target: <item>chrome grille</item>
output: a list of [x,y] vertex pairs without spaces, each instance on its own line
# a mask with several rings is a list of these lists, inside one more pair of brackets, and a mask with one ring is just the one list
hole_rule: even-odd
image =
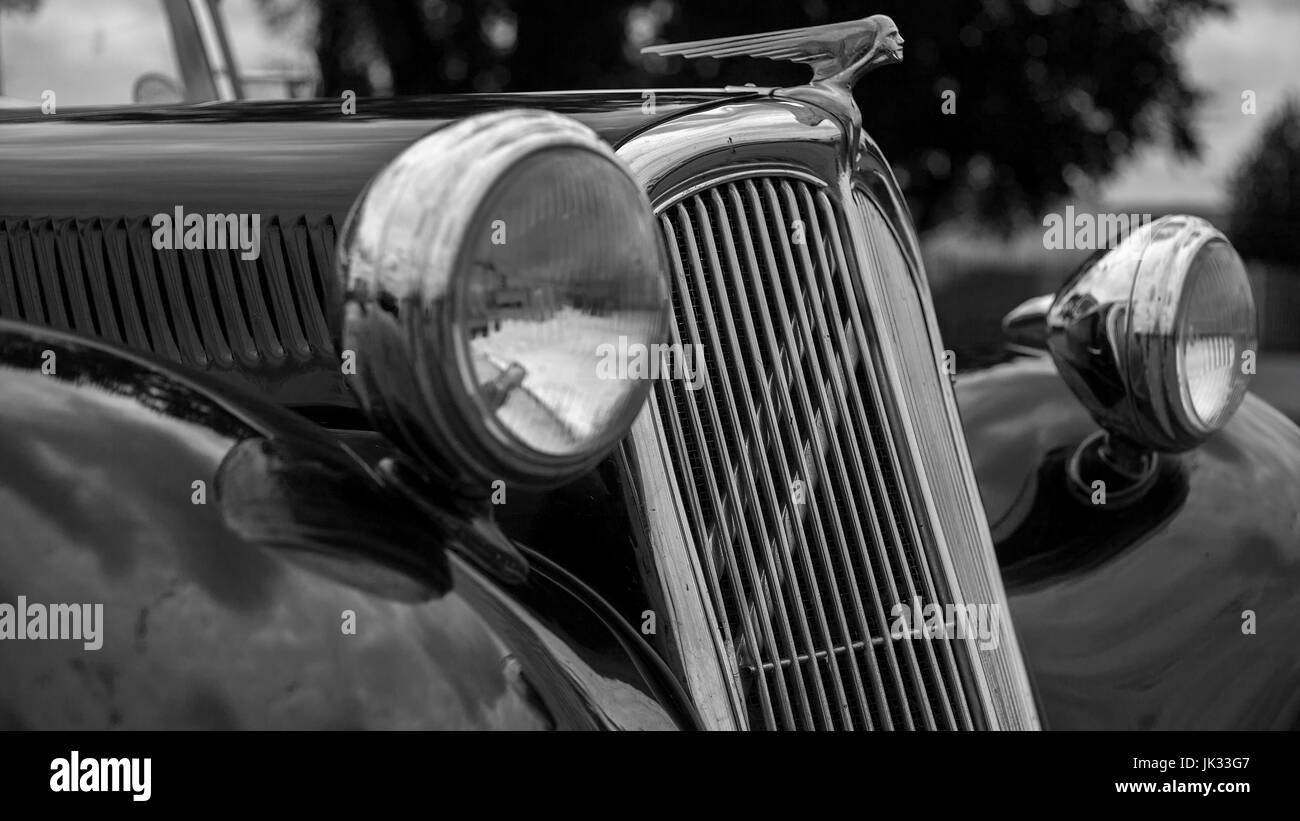
[[[876,364],[870,323],[848,265],[849,242],[838,213],[818,183],[796,176],[770,175],[724,181],[660,208],[659,215],[673,275],[673,343],[699,345],[705,352],[707,380],[698,392],[671,380],[659,380],[654,397],[721,638],[731,657],[749,726],[774,729],[969,728],[979,723],[979,709],[968,702],[954,641],[889,639],[892,605],[949,602],[942,574],[933,573],[907,484]],[[907,265],[887,230],[875,233],[862,275],[871,276],[875,267]]]

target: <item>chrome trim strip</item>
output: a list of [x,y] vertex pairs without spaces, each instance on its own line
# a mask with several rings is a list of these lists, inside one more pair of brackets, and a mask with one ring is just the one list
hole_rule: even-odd
[[[702,594],[714,573],[705,574],[698,561],[699,552],[694,549],[690,528],[682,517],[686,514],[674,500],[681,498],[674,471],[669,468],[666,433],[654,393],[633,424],[628,439],[619,447],[622,460],[632,476],[641,521],[654,548],[652,558],[659,577],[663,580],[661,601],[667,612],[661,622],[673,625],[674,645],[685,655],[701,658],[715,657],[717,665],[697,664],[678,665],[704,728],[714,730],[745,729],[744,718],[735,714],[733,706],[741,703],[738,674],[730,654],[722,651],[731,644],[729,635],[723,647],[714,640],[719,630],[710,595]],[[673,426],[681,426],[674,413],[668,415]],[[691,487],[688,494],[693,497],[696,491]]]
[[234,83],[233,70],[220,41],[216,20],[207,0],[189,0],[189,5],[193,14],[208,63],[220,101],[233,101],[239,99]]
[[[1001,653],[980,653],[973,642],[964,642],[973,667],[984,674],[974,678],[983,701],[991,707],[987,716],[995,729],[1040,729],[1027,672],[1006,603],[1006,596],[958,414],[951,381],[939,378],[939,406],[916,392],[928,380],[914,380],[901,372],[912,355],[911,364],[921,367],[914,357],[927,357],[927,369],[936,369],[943,356],[929,292],[913,267],[910,284],[916,289],[922,316],[918,318],[929,349],[903,350],[903,328],[918,330],[918,324],[897,322],[889,286],[898,287],[906,283],[886,283],[883,278],[862,276],[873,318],[891,323],[892,332],[880,333],[877,338],[886,354],[880,358],[896,390],[892,394],[901,405],[897,415],[905,430],[903,441],[910,451],[934,537],[955,603],[1001,604]],[[901,250],[916,239],[899,235],[899,224],[890,220],[868,191],[845,179],[841,189],[845,209],[860,207],[859,194],[876,208],[882,221],[894,234]],[[864,211],[861,220],[849,220],[858,259],[867,259],[873,244],[867,225],[868,214]],[[943,414],[942,424],[926,426],[929,431],[943,431],[951,437],[941,444],[919,434],[919,422],[938,411]],[[947,485],[953,498],[967,497],[971,504],[939,504],[935,490]],[[953,551],[953,545],[961,543],[964,535],[970,550]],[[939,462],[953,459],[957,464],[945,470]]]

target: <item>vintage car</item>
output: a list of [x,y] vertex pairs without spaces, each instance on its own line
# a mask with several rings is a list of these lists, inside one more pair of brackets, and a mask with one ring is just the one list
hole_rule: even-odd
[[[984,370],[965,369],[944,350],[906,202],[851,93],[864,73],[903,58],[903,39],[888,18],[655,48],[662,54],[769,57],[809,63],[815,78],[803,87],[249,101],[233,25],[207,0],[104,0],[81,13],[152,10],[158,48],[125,45],[140,74],[62,70],[39,38],[65,0],[0,15],[0,544],[0,726],[28,728],[630,728],[786,729],[1291,728],[1300,704],[1300,430],[1246,390],[1254,354],[1254,307],[1242,263],[1224,236],[1196,217],[1165,217],[1094,258],[1053,295],[1017,308],[1004,324],[1018,355]],[[52,64],[22,71],[17,42]]]

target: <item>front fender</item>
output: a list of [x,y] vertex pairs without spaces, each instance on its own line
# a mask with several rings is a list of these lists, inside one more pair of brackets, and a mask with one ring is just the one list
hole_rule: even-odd
[[1133,505],[1118,511],[1079,497],[1066,488],[1065,461],[1079,442],[1098,429],[1045,357],[1029,357],[960,378],[956,387],[959,406],[1020,641],[1041,702],[1045,726],[1056,728],[1296,728],[1300,707],[1300,493],[1300,429],[1257,397],[1249,396],[1228,425],[1195,450],[1178,456],[1161,455],[1157,485]]
[[[284,411],[229,395],[138,356],[59,333],[0,320],[0,728],[673,728],[694,723],[685,699],[665,669],[600,600],[563,572],[534,554],[520,579],[494,577],[489,564],[470,561],[474,528],[452,529],[386,490],[365,463],[329,434]],[[14,610],[20,599],[41,612],[57,604],[102,605],[95,641],[36,638],[35,622],[5,625],[4,604]]]

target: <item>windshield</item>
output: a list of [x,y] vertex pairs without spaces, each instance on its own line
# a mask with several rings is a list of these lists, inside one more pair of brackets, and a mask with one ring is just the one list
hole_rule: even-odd
[[313,96],[320,81],[312,43],[316,12],[312,3],[277,3],[264,0],[23,0],[0,0],[0,107],[42,107],[48,114],[57,112],[57,106],[99,106],[201,102],[218,99],[218,88],[225,88],[224,98],[279,98]]
[[241,97],[247,99],[275,99],[316,96],[319,82],[318,63],[312,46],[318,13],[315,4],[299,2],[268,2],[264,0],[217,0],[214,5],[231,52]]
[[177,42],[188,43],[187,33],[194,31],[194,23],[184,0],[0,0],[0,106],[71,106],[200,101],[214,98],[201,52],[194,46],[177,49]]

